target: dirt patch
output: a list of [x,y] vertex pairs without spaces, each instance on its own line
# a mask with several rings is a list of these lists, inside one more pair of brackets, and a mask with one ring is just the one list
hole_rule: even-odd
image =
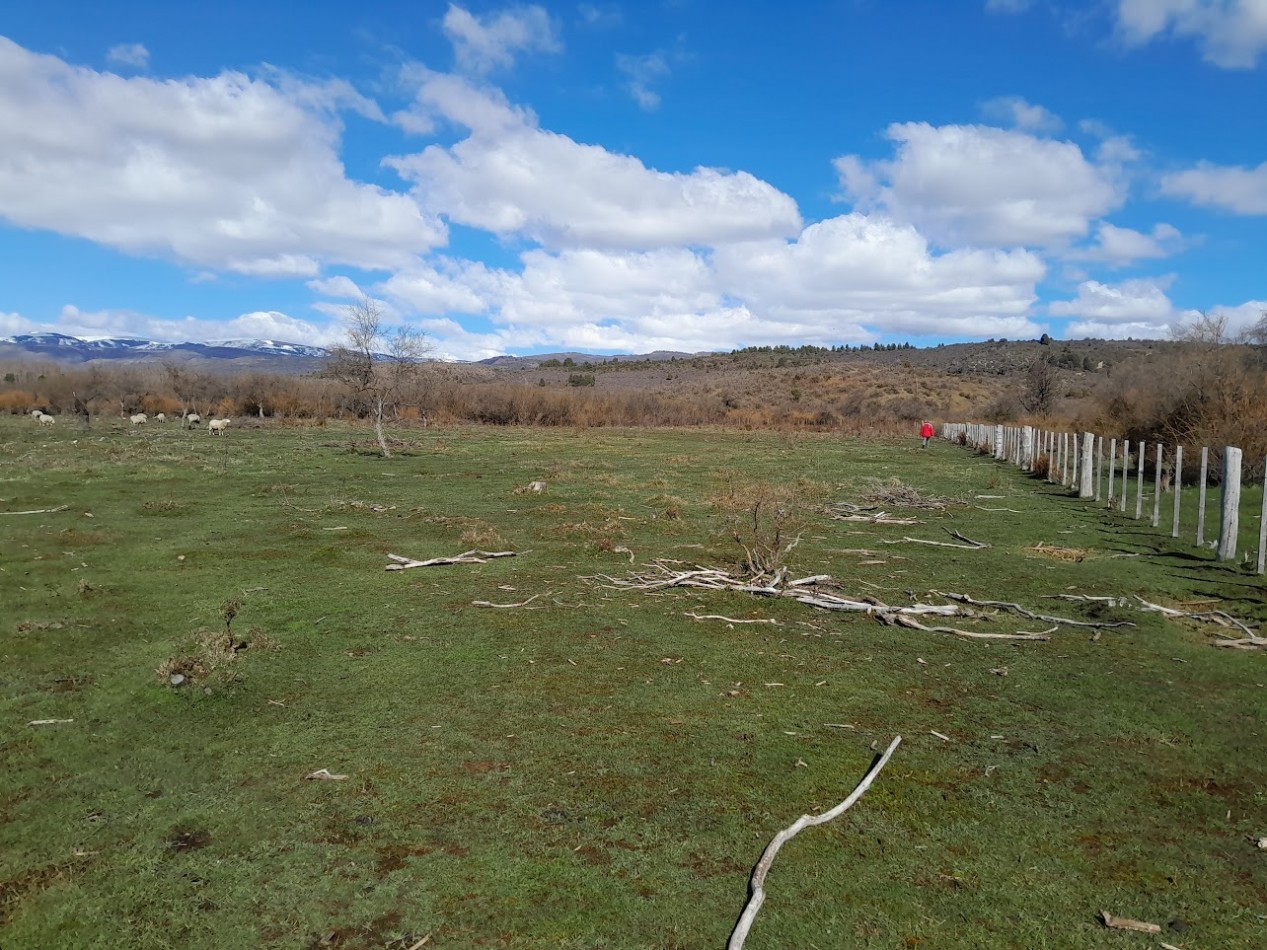
[[1050,559],[1065,562],[1080,563],[1095,556],[1093,549],[1061,547],[1041,542],[1025,549],[1033,554]]
[[204,829],[178,828],[171,832],[166,840],[168,849],[177,853],[198,850],[205,847],[211,843],[213,839],[211,833]]
[[52,864],[33,869],[13,878],[0,881],[0,927],[4,926],[11,918],[19,902],[29,894],[38,893],[58,880],[69,879],[74,869],[68,865]]

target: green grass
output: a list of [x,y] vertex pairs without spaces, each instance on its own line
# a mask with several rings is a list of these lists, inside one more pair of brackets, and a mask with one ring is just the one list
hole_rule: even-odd
[[[720,948],[745,902],[748,872],[775,831],[843,799],[895,733],[906,740],[862,802],[832,824],[806,830],[779,853],[748,948],[1119,948],[1156,946],[1155,938],[1101,928],[1098,911],[1181,926],[1161,938],[1182,947],[1261,947],[1267,906],[1267,858],[1248,837],[1267,834],[1267,656],[1212,648],[1211,631],[1148,614],[1043,599],[1054,593],[1114,594],[1222,608],[1257,625],[1267,616],[1262,577],[954,446],[733,432],[481,429],[405,431],[394,459],[377,458],[365,429],[237,429],[220,440],[174,428],[37,431],[27,420],[0,419],[0,511],[70,507],[58,513],[0,516],[0,944],[9,947],[411,947],[429,933],[427,947]],[[945,589],[1073,617],[1133,620],[1138,626],[1101,632],[1063,627],[1046,643],[969,642],[735,593],[613,591],[587,578],[624,575],[659,557],[725,568],[740,556],[715,502],[731,487],[788,485],[808,507],[793,572],[833,574],[848,592],[902,604]],[[819,505],[858,497],[890,478],[959,502],[907,528],[832,521]],[[171,689],[154,672],[224,627],[223,604],[240,601],[231,634],[249,644],[202,682]],[[486,564],[384,572],[388,552],[426,559],[473,548],[521,552]],[[881,542],[906,536],[949,540],[945,528],[992,544],[981,552]],[[955,622],[985,630],[1038,629],[1037,623],[1000,617]],[[779,620],[779,626],[694,622],[688,612]],[[1081,562],[1044,556],[1036,543],[1087,551]],[[304,781],[317,768],[350,776],[346,781]],[[515,603],[537,595],[527,607],[488,610],[471,602]],[[544,495],[514,493],[536,478],[549,483]]]

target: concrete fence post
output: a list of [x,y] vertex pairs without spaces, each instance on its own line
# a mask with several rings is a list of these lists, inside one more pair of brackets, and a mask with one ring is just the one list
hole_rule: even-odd
[[1201,460],[1198,505],[1198,513],[1196,533],[1196,543],[1199,548],[1205,545],[1204,533],[1207,491],[1209,450],[1207,446],[1201,448]]
[[1138,444],[1137,479],[1136,490],[1135,519],[1138,520],[1142,518],[1143,491],[1145,467],[1146,443],[1141,440]]
[[1115,498],[1114,491],[1114,479],[1116,464],[1116,458],[1117,440],[1114,436],[1110,441],[1106,507],[1111,511],[1114,507]]
[[1029,472],[1033,470],[1034,464],[1034,430],[1032,426],[1024,426],[1021,432],[1021,464],[1023,471]]
[[1174,495],[1173,502],[1172,531],[1171,536],[1177,539],[1180,535],[1181,499],[1183,467],[1183,445],[1176,446],[1174,473],[1171,483]]
[[1257,567],[1257,573],[1261,575],[1267,573],[1267,462],[1265,462],[1262,506],[1260,516],[1260,520]]
[[1004,438],[1004,428],[1001,424],[995,426],[994,439],[994,448],[993,457],[996,459],[1002,459],[1004,456],[1003,442]]
[[1242,449],[1230,446],[1224,448],[1224,457],[1221,492],[1220,521],[1220,531],[1217,546],[1217,559],[1221,561],[1232,560],[1236,558],[1239,523],[1239,507],[1241,488]]
[[1090,432],[1083,432],[1082,437],[1082,443],[1079,458],[1080,464],[1078,486],[1078,497],[1084,499],[1092,498],[1094,494],[1094,454],[1093,454],[1095,435]]
[[1151,524],[1154,528],[1158,527],[1160,522],[1160,506],[1162,490],[1162,479],[1164,447],[1162,443],[1156,443],[1156,449],[1154,470],[1154,489],[1153,508]]
[[1094,500],[1098,503],[1101,499],[1101,495],[1103,472],[1103,464],[1104,440],[1102,436],[1096,436],[1095,449]]
[[1124,514],[1127,510],[1129,483],[1129,454],[1130,444],[1129,439],[1124,438],[1122,445],[1123,450],[1121,474],[1121,491],[1119,503],[1119,511]]

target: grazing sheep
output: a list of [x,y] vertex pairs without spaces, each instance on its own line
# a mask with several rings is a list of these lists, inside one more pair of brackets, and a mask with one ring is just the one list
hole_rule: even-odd
[[208,430],[210,434],[217,435],[222,433],[229,425],[231,420],[227,418],[222,419],[211,419],[208,423]]
[[30,411],[30,415],[34,421],[38,421],[41,416],[44,415],[43,411],[37,408]]
[[185,423],[188,428],[193,428],[201,423],[201,416],[197,413],[187,413],[184,418]]
[[50,426],[54,425],[56,421],[54,417],[48,414],[40,413],[37,420],[40,425],[45,426]]
[[147,421],[147,416],[143,413],[138,413],[130,416],[130,421],[133,426],[145,424]]
[[154,420],[159,423],[165,423],[166,417],[164,413],[160,412],[155,415]]

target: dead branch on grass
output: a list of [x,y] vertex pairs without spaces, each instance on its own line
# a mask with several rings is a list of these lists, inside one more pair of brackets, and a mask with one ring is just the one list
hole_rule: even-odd
[[991,600],[977,600],[967,595],[950,592],[930,591],[933,595],[977,607],[990,607],[1009,610],[1027,618],[1046,623],[1064,626],[1083,627],[1099,629],[1136,626],[1133,622],[1125,621],[1108,622],[1090,621],[1083,621],[1032,612],[1018,604]]
[[921,520],[913,518],[899,518],[873,506],[861,506],[843,502],[837,502],[829,506],[829,512],[834,520],[849,522],[860,522],[881,525],[905,525],[923,524]]
[[940,633],[975,639],[1020,640],[1050,640],[1050,635],[1059,628],[1055,626],[1044,632],[1033,632],[1001,633],[968,631],[952,627],[923,625],[908,614],[883,614],[879,616],[883,622],[931,633]]
[[[554,592],[550,590],[544,594],[535,594],[523,601],[517,603],[499,604],[481,600],[473,601],[471,606],[487,608],[508,609],[515,608],[526,607],[533,601],[542,596],[548,596]],[[539,607],[527,609],[540,609],[540,605]]]
[[510,551],[496,552],[490,552],[478,550],[473,550],[451,557],[438,557],[423,561],[416,560],[393,554],[387,554],[388,559],[396,563],[388,564],[384,569],[390,571],[397,571],[415,568],[457,564],[482,564],[491,559],[516,556],[517,552]]
[[767,846],[753,870],[749,887],[750,897],[744,908],[727,944],[727,950],[742,950],[752,925],[765,899],[764,882],[776,855],[784,844],[806,827],[827,823],[842,814],[860,799],[886,764],[902,740],[898,734],[849,796],[832,809],[817,816],[803,815],[792,825],[778,833]]
[[1102,910],[1100,916],[1103,923],[1107,928],[1154,934],[1158,934],[1162,932],[1161,926],[1157,924],[1114,916]]
[[[932,546],[938,546],[958,549],[977,550],[988,548],[988,544],[977,542],[958,544],[925,539],[914,538],[908,536],[895,540],[882,540],[881,543],[891,545],[905,543],[913,543]],[[957,532],[953,532],[951,536],[961,537]]]
[[6,512],[0,512],[0,515],[27,515],[32,514],[55,513],[65,511],[69,509],[69,505],[62,505],[57,507],[46,509]]
[[711,620],[723,621],[732,624],[761,624],[778,625],[777,619],[771,618],[749,619],[737,619],[719,615],[700,615],[694,612],[687,612],[683,615],[698,621]]

